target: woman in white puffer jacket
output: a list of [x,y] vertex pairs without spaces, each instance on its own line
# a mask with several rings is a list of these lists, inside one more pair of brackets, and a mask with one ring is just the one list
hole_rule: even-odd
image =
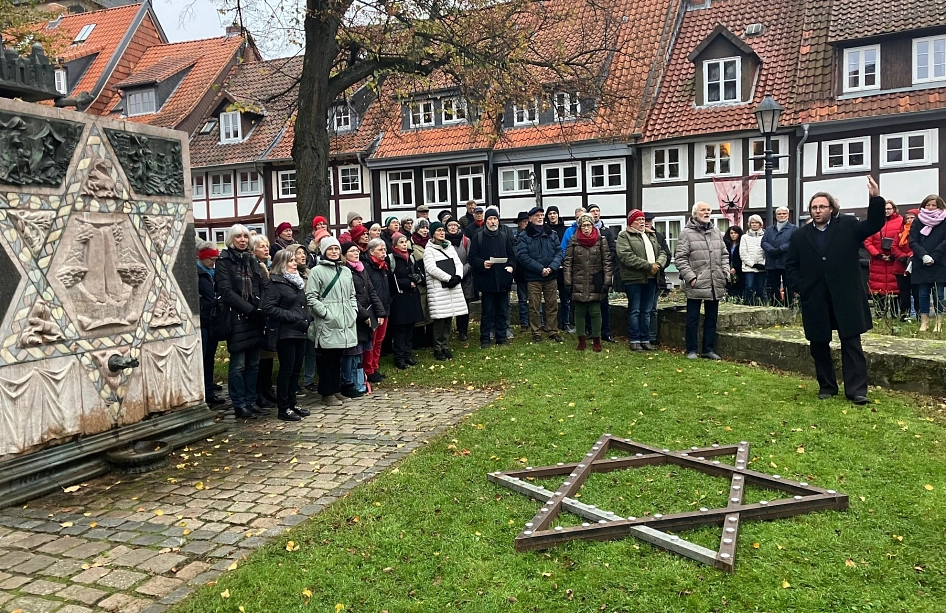
[[739,248],[740,257],[742,261],[742,270],[745,281],[745,287],[744,300],[745,304],[753,304],[762,305],[766,304],[765,287],[767,276],[765,269],[765,253],[761,246],[764,233],[763,221],[759,215],[754,214],[749,217],[749,227],[742,237]]
[[463,273],[463,265],[453,245],[447,240],[444,226],[439,222],[435,222],[430,225],[430,239],[425,249],[423,258],[427,279],[427,297],[430,316],[433,322],[434,357],[438,360],[452,359],[453,355],[448,345],[453,317],[465,315],[469,312],[461,284]]

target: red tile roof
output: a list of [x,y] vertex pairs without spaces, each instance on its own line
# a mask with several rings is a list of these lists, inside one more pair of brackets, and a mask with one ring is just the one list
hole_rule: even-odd
[[838,42],[935,27],[946,25],[946,0],[909,0],[892,2],[888,1],[854,0],[833,0],[833,6],[828,33],[828,42]]
[[239,56],[245,41],[240,37],[224,37],[215,38],[160,45],[149,48],[135,66],[134,72],[121,84],[134,83],[145,83],[174,75],[186,68],[192,66],[183,80],[158,112],[153,114],[129,117],[128,121],[143,123],[158,126],[176,128],[187,118],[208,92],[212,94],[214,84],[222,80],[224,74]]
[[[831,0],[812,0],[806,3],[795,0],[713,0],[709,8],[686,11],[660,87],[660,92],[646,122],[644,141],[652,141],[693,135],[756,129],[757,125],[753,111],[765,94],[770,94],[786,108],[781,124],[790,124],[797,121],[794,98],[795,78],[805,5],[821,5]],[[724,26],[750,47],[762,61],[750,103],[695,107],[695,66],[687,56],[720,25]],[[762,34],[745,37],[746,27],[755,23],[763,24]]]

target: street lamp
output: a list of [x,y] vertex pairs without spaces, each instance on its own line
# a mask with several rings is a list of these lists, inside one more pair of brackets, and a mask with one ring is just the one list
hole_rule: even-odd
[[767,227],[773,225],[773,169],[775,160],[786,155],[774,155],[772,148],[772,137],[777,131],[780,116],[784,108],[767,93],[763,100],[754,111],[760,132],[765,137],[763,154],[766,186],[766,221]]

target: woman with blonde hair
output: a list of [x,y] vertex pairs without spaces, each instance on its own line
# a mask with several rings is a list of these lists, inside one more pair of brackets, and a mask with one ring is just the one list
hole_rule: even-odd
[[[256,389],[257,393],[257,399],[254,411],[259,414],[268,415],[271,407],[276,406],[276,397],[273,391],[273,379],[274,361],[277,356],[276,352],[261,347]],[[260,264],[260,273],[264,283],[263,291],[270,277],[269,269],[272,260],[271,255],[278,252],[272,250],[268,238],[264,235],[255,234],[250,237],[249,248]]]
[[749,217],[748,228],[740,239],[739,250],[745,287],[744,292],[744,303],[748,305],[765,305],[765,291],[767,276],[765,269],[766,255],[762,245],[765,232],[761,216],[754,214]]

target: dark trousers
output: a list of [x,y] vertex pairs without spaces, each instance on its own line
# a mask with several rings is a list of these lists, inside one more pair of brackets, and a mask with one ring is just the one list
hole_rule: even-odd
[[[306,339],[284,339],[277,342],[277,351],[280,367],[277,377],[277,406],[280,413],[296,406],[296,388],[303,365],[306,348]],[[272,373],[271,366],[272,360],[270,358],[270,378]]]
[[[862,348],[860,335],[840,339],[842,364],[842,371],[846,397],[867,396],[868,377],[867,364]],[[810,354],[815,363],[816,376],[819,384],[820,393],[838,394],[838,384],[829,343],[811,341],[810,346]]]
[[[259,364],[259,371],[257,379],[257,395],[260,399],[264,393],[272,394],[274,359],[271,357],[261,357]],[[282,365],[281,359],[280,364]]]
[[896,275],[898,287],[899,314],[904,317],[909,317],[911,312],[911,298],[912,296],[914,308],[918,314],[919,304],[919,286],[911,284],[911,276],[907,274],[902,275]]
[[437,319],[433,320],[432,326],[433,334],[433,345],[435,353],[450,348],[448,347],[451,332],[452,316],[447,318]]
[[390,326],[392,334],[392,352],[396,363],[402,363],[407,359],[412,357],[414,328],[414,324],[402,324]]
[[687,299],[686,310],[686,324],[685,341],[687,353],[697,352],[698,344],[698,333],[701,305],[704,305],[702,353],[714,352],[715,347],[719,300],[709,300]]
[[323,396],[329,396],[340,392],[341,386],[341,367],[342,349],[333,349],[317,348],[318,393]]
[[211,340],[211,336],[208,329],[201,327],[202,353],[202,360],[204,372],[204,378],[205,398],[214,396],[215,394],[213,387],[214,367],[214,361],[218,343],[216,340]]
[[480,343],[490,343],[490,334],[494,334],[497,344],[505,344],[509,322],[509,292],[481,292],[481,326]]
[[[792,291],[788,284],[784,269],[771,269],[767,271],[767,276],[770,305],[775,306],[790,306],[792,299]],[[784,300],[782,297],[781,290],[784,286]]]
[[558,320],[560,329],[565,330],[570,323],[571,311],[571,292],[565,289],[564,280],[564,271],[561,267],[557,274],[557,285],[559,292],[560,303]]
[[469,330],[469,325],[470,317],[468,313],[464,315],[460,315],[455,317],[457,330],[459,334],[468,334]]

